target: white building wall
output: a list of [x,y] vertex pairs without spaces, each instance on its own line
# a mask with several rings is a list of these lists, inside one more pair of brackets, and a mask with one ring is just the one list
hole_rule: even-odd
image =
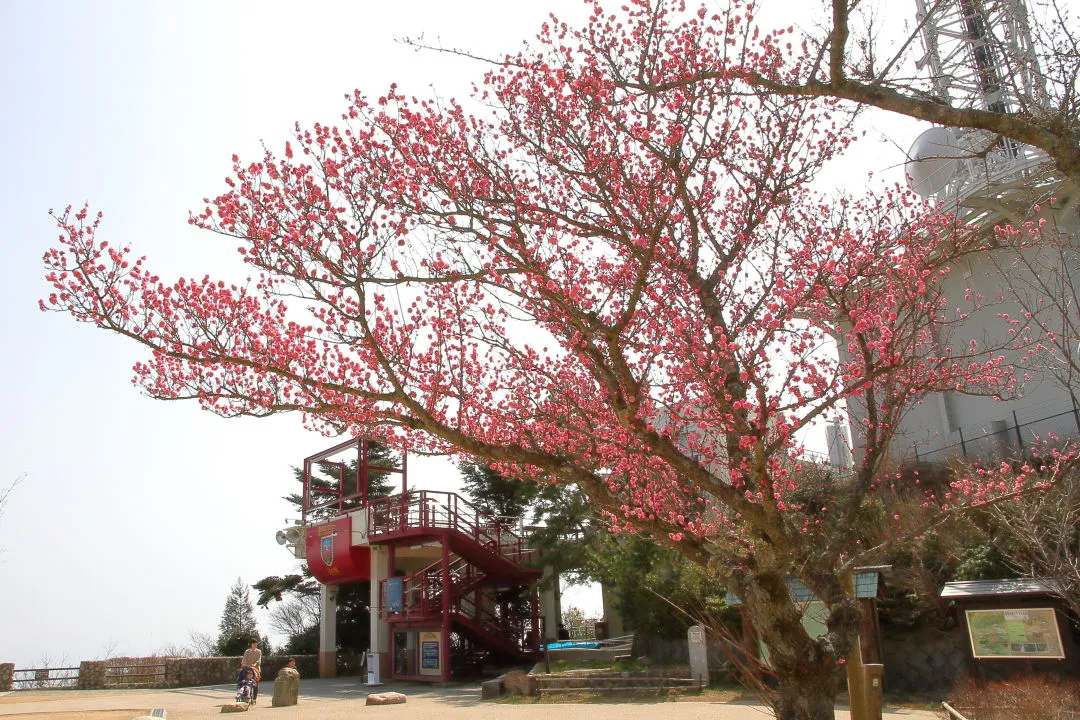
[[[955,456],[984,457],[1013,453],[1022,441],[1028,448],[1038,436],[1045,439],[1051,434],[1068,437],[1080,434],[1080,414],[1075,413],[1069,386],[1080,387],[1080,377],[1070,383],[1050,354],[1039,351],[1022,363],[1026,350],[1004,350],[1004,354],[1014,368],[1019,383],[1017,394],[1005,400],[963,392],[930,393],[910,408],[892,442],[890,453],[896,459],[941,461]],[[1047,307],[1046,298],[1039,298],[1039,281],[1080,293],[1080,249],[1067,250],[1064,263],[1056,249],[1025,250],[1026,263],[1020,261],[1015,249],[1002,246],[958,264],[944,283],[951,316],[958,320],[943,339],[950,348],[967,348],[973,339],[980,348],[1008,342],[1010,325],[999,314],[1023,319],[1028,309],[1044,307],[1042,319],[1053,329],[1062,327],[1061,311]],[[1060,239],[1075,246],[1080,235],[1080,223],[1074,210],[1066,215],[1048,216],[1047,226],[1061,228]],[[863,443],[862,427],[863,409],[853,403],[849,409],[853,444],[857,455]],[[1080,308],[1071,303],[1068,324],[1080,331]],[[1036,342],[1047,339],[1041,331],[1033,331],[1032,337]],[[1073,279],[1060,280],[1063,268]],[[970,289],[979,295],[968,299]],[[1075,351],[1078,338],[1071,340]],[[1015,430],[1020,424],[1020,438]]]

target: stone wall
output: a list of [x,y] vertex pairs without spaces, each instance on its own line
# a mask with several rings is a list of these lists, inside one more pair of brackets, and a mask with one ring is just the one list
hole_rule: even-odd
[[[115,682],[110,686],[106,670],[111,666],[147,666],[146,672],[154,672],[156,668],[164,667],[164,677],[160,681],[147,677],[145,683],[133,683],[125,686],[149,685],[172,687],[235,684],[241,665],[241,657],[185,658],[144,657],[140,658],[118,658],[106,661],[83,661],[79,665],[78,689],[99,689],[118,686]],[[285,666],[290,656],[275,655],[265,658],[262,664],[263,680],[272,683],[280,669]],[[317,657],[313,655],[291,656],[297,660],[297,667],[302,677],[318,677]],[[0,663],[0,691],[13,690],[14,663]],[[139,668],[131,672],[140,672]]]
[[[630,654],[634,660],[643,656],[648,657],[652,664],[661,666],[682,665],[689,665],[689,646],[686,638],[669,639],[636,633]],[[735,650],[727,643],[714,637],[706,636],[706,647],[709,670],[714,682],[727,682],[732,678],[727,670],[731,655]]]
[[213,657],[209,658],[173,658],[165,660],[165,685],[169,687],[214,685],[219,684],[235,684],[241,665],[241,657]]
[[946,692],[967,669],[966,635],[958,628],[944,630],[929,627],[884,634],[882,640],[885,691],[918,694],[938,694]]
[[[170,687],[224,684],[235,684],[241,665],[241,657],[219,657],[217,658],[171,658],[165,660],[166,672],[166,685]],[[262,664],[262,680],[272,682],[278,672],[287,662],[290,656],[275,655],[264,658]],[[317,677],[317,657],[313,655],[294,656],[302,677]],[[154,660],[146,658],[147,663]]]
[[97,689],[105,687],[106,678],[106,674],[108,666],[108,661],[81,661],[79,667],[79,675],[77,687],[80,689]]

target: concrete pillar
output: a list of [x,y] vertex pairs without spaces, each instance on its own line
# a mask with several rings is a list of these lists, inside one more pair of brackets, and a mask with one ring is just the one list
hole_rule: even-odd
[[390,652],[390,639],[389,624],[381,617],[383,608],[380,593],[380,585],[391,575],[390,554],[386,546],[372,545],[370,554],[371,572],[369,606],[370,610],[369,627],[369,651],[378,653],[380,658],[380,671],[383,679],[389,677],[393,670],[392,660]]
[[558,575],[552,566],[545,566],[541,580],[540,609],[541,615],[544,619],[544,640],[549,641],[555,641],[558,637],[558,627],[561,622],[561,595]]
[[444,536],[441,543],[442,563],[442,623],[440,639],[440,658],[441,680],[445,682],[451,681],[450,646],[451,625],[450,620],[452,592],[451,583],[448,537]]
[[321,678],[329,678],[336,677],[336,622],[337,600],[337,586],[331,585],[320,585],[321,612],[320,619],[319,674]]
[[620,637],[626,634],[625,626],[621,615],[617,609],[614,602],[617,595],[616,591],[601,584],[603,616],[607,626],[609,637]]
[[13,691],[13,676],[15,667],[13,663],[0,663],[0,692]]

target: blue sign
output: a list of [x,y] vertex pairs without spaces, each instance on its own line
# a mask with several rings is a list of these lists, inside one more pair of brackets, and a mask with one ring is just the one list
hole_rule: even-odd
[[403,578],[397,577],[387,579],[386,584],[386,596],[387,612],[394,613],[399,613],[403,611]]
[[424,669],[439,669],[439,651],[440,641],[425,641],[421,642],[421,667]]

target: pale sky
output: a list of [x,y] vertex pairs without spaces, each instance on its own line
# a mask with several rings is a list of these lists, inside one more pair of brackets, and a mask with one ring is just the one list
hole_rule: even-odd
[[[233,152],[250,159],[259,154],[259,140],[279,149],[296,121],[334,123],[344,108],[343,95],[356,87],[376,97],[395,81],[406,93],[464,97],[484,68],[473,62],[411,50],[394,37],[421,34],[486,55],[515,50],[534,34],[551,10],[570,21],[585,17],[581,1],[424,0],[390,3],[356,2],[51,2],[0,0],[0,146],[6,169],[0,176],[3,256],[10,278],[0,285],[0,406],[4,414],[0,443],[0,486],[27,472],[0,524],[0,660],[26,667],[48,653],[54,662],[93,659],[113,645],[118,654],[145,655],[168,643],[185,644],[189,629],[215,633],[228,589],[238,576],[246,582],[291,571],[290,556],[272,540],[291,510],[279,497],[295,489],[290,466],[336,441],[303,431],[299,417],[225,421],[190,404],[152,401],[131,388],[131,367],[144,353],[125,339],[37,309],[37,300],[48,293],[40,259],[57,235],[46,211],[86,201],[106,214],[101,238],[132,246],[163,277],[215,275],[229,281],[246,277],[232,242],[187,227],[187,212],[222,190]],[[410,461],[410,486],[433,489],[456,489],[457,473],[443,461]],[[875,137],[860,160],[863,170],[894,168],[903,162],[901,151]]]

